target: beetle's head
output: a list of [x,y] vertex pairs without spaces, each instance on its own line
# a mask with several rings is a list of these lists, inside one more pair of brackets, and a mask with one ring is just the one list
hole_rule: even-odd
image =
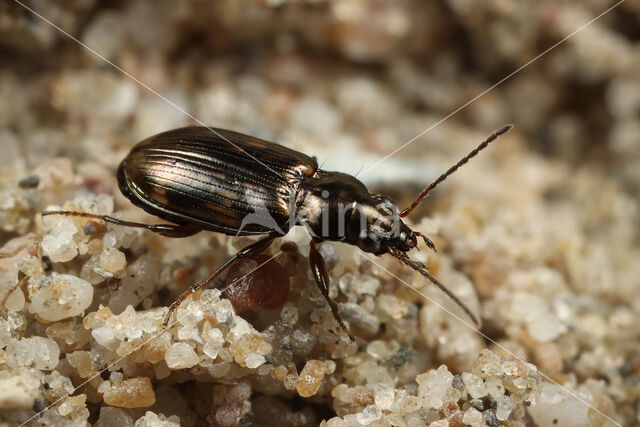
[[347,239],[349,243],[355,244],[364,251],[378,255],[385,253],[390,249],[402,252],[407,252],[416,247],[418,243],[418,238],[423,238],[425,242],[430,248],[434,248],[433,242],[421,233],[413,231],[402,221],[395,203],[387,197],[380,195],[369,195],[353,207],[349,214]]

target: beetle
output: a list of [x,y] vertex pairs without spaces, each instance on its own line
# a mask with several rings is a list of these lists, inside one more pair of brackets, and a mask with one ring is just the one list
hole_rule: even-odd
[[167,237],[186,237],[205,230],[236,236],[260,235],[264,237],[245,247],[207,276],[195,283],[172,303],[164,319],[164,326],[168,325],[172,315],[186,297],[206,286],[238,259],[256,256],[269,247],[276,238],[281,237],[293,226],[302,225],[311,235],[309,261],[314,279],[340,327],[355,340],[340,316],[337,304],[329,297],[330,276],[316,244],[324,240],[341,242],[357,246],[365,252],[379,256],[389,254],[425,277],[450,297],[477,325],[478,321],[472,312],[444,285],[428,272],[424,264],[409,258],[407,253],[417,247],[419,238],[434,251],[435,244],[422,233],[413,230],[402,221],[443,181],[511,127],[507,125],[495,132],[423,190],[409,207],[399,212],[392,199],[380,194],[372,194],[362,182],[350,174],[321,170],[314,158],[277,144],[229,130],[204,127],[188,127],[171,130],[148,138],[134,146],[118,167],[117,178],[120,191],[135,205],[164,220],[170,224],[145,224],[126,221],[109,216],[67,211],[45,211],[41,215],[58,215],[79,216],[124,226],[144,228]]

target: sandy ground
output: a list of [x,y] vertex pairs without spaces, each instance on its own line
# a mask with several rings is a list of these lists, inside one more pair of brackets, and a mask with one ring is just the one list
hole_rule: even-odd
[[[637,425],[640,358],[638,348],[640,253],[638,245],[640,165],[640,5],[628,0],[581,30],[615,3],[600,1],[567,4],[554,2],[287,1],[187,2],[46,2],[26,2],[41,18],[13,1],[0,5],[0,179],[0,424],[133,426],[212,425],[440,426],[455,425]],[[264,294],[239,307],[237,297],[211,288],[184,302],[168,330],[160,322],[173,299],[252,240],[204,233],[180,240],[79,218],[40,216],[43,209],[84,211],[148,223],[159,221],[131,205],[118,191],[114,170],[135,143],[160,131],[199,123],[234,130],[277,142],[316,157],[324,169],[356,174],[372,191],[387,194],[403,209],[427,184],[496,129],[511,122],[515,128],[439,187],[407,221],[436,242],[437,254],[423,247],[410,253],[463,300],[482,321],[478,330],[455,304],[432,285],[388,256],[373,257],[345,244],[321,244],[332,278],[330,293],[357,339],[353,344],[337,326],[308,269],[308,235],[299,227],[265,252],[272,260],[268,269],[255,271],[245,282],[286,290],[278,308],[264,308]],[[493,88],[496,84],[560,41],[558,46]],[[238,269],[245,272],[259,265],[255,259]]]

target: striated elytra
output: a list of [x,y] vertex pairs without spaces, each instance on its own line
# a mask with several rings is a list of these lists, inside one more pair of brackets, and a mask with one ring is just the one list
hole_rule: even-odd
[[86,217],[124,226],[144,228],[168,237],[186,237],[203,230],[218,232],[233,236],[264,235],[262,239],[246,247],[206,277],[194,284],[172,304],[164,320],[165,326],[181,302],[190,294],[206,286],[240,257],[254,257],[269,247],[273,240],[284,235],[293,226],[304,226],[312,237],[309,256],[310,266],[317,285],[330,307],[340,327],[354,340],[353,336],[343,323],[336,304],[328,295],[330,277],[316,244],[324,240],[341,242],[357,246],[363,251],[377,255],[390,254],[428,279],[455,301],[477,325],[477,320],[468,308],[429,272],[423,264],[408,257],[407,252],[416,247],[421,238],[429,248],[435,249],[433,242],[424,235],[409,228],[402,220],[411,213],[434,188],[498,137],[510,129],[509,125],[495,132],[426,188],[409,207],[400,212],[393,201],[383,195],[370,193],[364,184],[351,175],[321,170],[313,158],[275,143],[227,130],[202,127],[189,127],[172,130],[151,137],[137,144],[119,166],[117,176],[119,189],[132,203],[150,213],[172,223],[151,225],[120,220],[112,217],[79,212],[59,211],[42,213]]

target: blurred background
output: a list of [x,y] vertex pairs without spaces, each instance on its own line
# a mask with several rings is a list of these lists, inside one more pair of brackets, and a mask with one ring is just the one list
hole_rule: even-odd
[[[7,164],[21,158],[31,165],[58,155],[92,162],[111,171],[132,144],[159,131],[194,123],[194,118],[210,126],[229,128],[284,144],[317,156],[326,168],[355,173],[362,169],[364,182],[410,179],[417,172],[424,174],[418,181],[426,183],[425,166],[441,156],[450,163],[496,128],[511,122],[528,149],[577,168],[598,167],[630,191],[637,191],[640,180],[640,46],[640,4],[628,0],[437,126],[432,126],[614,4],[603,0],[576,2],[495,0],[486,2],[444,1],[296,1],[278,0],[213,2],[209,1],[40,1],[24,3],[61,29],[57,29],[13,1],[0,4],[0,143],[4,149],[0,162]],[[78,44],[78,40],[175,104],[168,103]],[[372,169],[367,168],[427,129],[431,129],[396,155]]]

